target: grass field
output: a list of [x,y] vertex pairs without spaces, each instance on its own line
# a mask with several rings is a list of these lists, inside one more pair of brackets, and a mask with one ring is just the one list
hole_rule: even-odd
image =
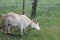
[[[27,31],[27,32],[24,36],[20,37],[22,36],[10,36],[4,33],[5,32],[0,32],[0,40],[60,40],[60,0],[39,0],[38,3],[37,7],[37,11],[36,20],[37,18],[40,25],[41,29],[40,31],[33,30],[28,28]],[[11,12],[11,11],[16,13],[21,14],[22,10],[22,0],[0,0],[0,18],[2,13],[3,13],[7,14],[5,13]],[[30,0],[26,0],[25,9],[25,15],[29,16],[28,17],[32,16],[30,15],[32,10],[31,9],[32,4],[32,0],[28,1]],[[19,30],[18,32],[16,31],[20,29],[18,28],[11,28],[11,31],[13,34],[20,35],[20,34]],[[4,26],[4,28],[5,28],[5,27]]]

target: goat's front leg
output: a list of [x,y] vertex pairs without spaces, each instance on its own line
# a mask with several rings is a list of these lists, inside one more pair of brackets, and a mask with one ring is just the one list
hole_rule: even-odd
[[23,29],[24,29],[22,25],[21,27],[21,35],[23,35]]

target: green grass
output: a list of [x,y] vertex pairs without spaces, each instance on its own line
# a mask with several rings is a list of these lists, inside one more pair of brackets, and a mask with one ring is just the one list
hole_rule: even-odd
[[[22,36],[10,36],[4,33],[5,32],[0,32],[0,40],[60,40],[60,0],[39,0],[38,2],[37,9],[37,13],[36,18],[38,21],[40,25],[41,29],[40,31],[33,30],[29,28],[28,27],[27,32],[24,36],[20,37]],[[1,18],[1,14],[4,13],[6,14],[7,13],[12,11],[13,12],[20,14],[22,13],[22,0],[10,0],[12,1],[8,0],[0,0],[0,16]],[[32,4],[32,0],[28,1],[30,0],[26,0],[25,9],[25,16],[26,14],[29,18],[31,16],[31,12],[32,12],[31,8]],[[16,31],[20,29],[18,28],[11,28],[11,31],[13,34],[20,35],[20,34],[19,30],[18,32]],[[13,1],[14,1],[14,2],[13,3]],[[4,26],[4,28],[5,28],[5,27]]]

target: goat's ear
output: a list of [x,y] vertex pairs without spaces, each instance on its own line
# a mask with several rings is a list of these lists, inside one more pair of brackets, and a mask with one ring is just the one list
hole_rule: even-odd
[[37,23],[37,20],[36,19],[32,19],[33,22]]

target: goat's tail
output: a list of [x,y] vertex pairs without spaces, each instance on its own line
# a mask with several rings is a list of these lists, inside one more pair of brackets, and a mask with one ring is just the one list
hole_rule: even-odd
[[7,15],[5,14],[1,14],[0,22],[1,21],[5,19],[3,18]]
[[3,18],[5,15],[6,14],[2,14]]

